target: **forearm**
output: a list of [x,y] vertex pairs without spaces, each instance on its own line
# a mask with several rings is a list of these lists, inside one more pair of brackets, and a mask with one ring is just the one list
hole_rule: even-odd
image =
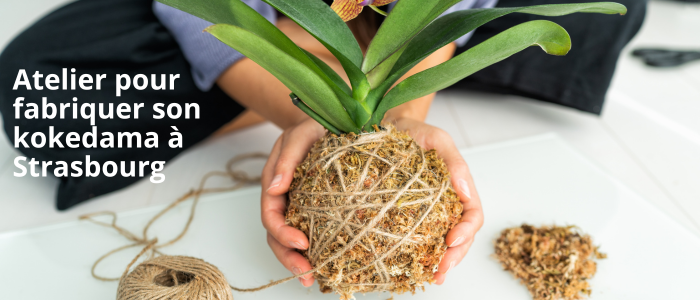
[[[436,93],[432,93],[423,97],[405,103],[389,110],[385,115],[384,122],[391,122],[401,118],[408,118],[420,121],[424,121],[427,115],[430,106]],[[412,75],[440,64],[448,60],[453,56],[456,46],[454,43],[450,43],[432,54],[418,64],[400,79],[399,82]]]

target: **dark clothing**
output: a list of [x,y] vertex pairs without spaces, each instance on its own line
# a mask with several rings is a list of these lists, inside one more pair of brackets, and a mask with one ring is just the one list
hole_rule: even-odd
[[[175,41],[153,14],[150,1],[138,0],[112,0],[84,1],[71,3],[47,15],[13,40],[0,56],[0,110],[3,114],[4,127],[10,141],[14,141],[14,127],[19,126],[22,132],[42,132],[48,137],[49,126],[54,126],[56,132],[87,132],[92,130],[88,120],[41,120],[15,119],[13,104],[17,97],[26,97],[25,103],[36,103],[41,107],[42,96],[54,104],[72,102],[73,97],[78,97],[78,103],[90,102],[95,103],[144,103],[137,120],[116,118],[108,120],[96,119],[98,135],[102,132],[140,132],[145,140],[145,132],[156,132],[159,137],[159,148],[127,148],[95,149],[75,148],[51,149],[47,146],[37,149],[17,149],[29,158],[47,161],[85,161],[85,156],[90,155],[92,160],[100,162],[110,161],[167,161],[207,137],[242,112],[244,108],[230,98],[216,86],[208,92],[201,92],[194,84],[189,66]],[[56,197],[56,207],[61,211],[88,199],[120,189],[138,181],[140,177],[105,177],[102,171],[99,177],[61,177]],[[35,71],[45,74],[62,74],[62,68],[75,68],[79,74],[107,74],[100,90],[28,90],[23,87],[12,90],[19,69],[25,69],[31,82]],[[150,74],[170,74],[179,74],[174,90],[154,90],[149,87],[140,91],[133,88],[122,92],[122,97],[116,97],[115,74],[129,74],[132,78],[137,74],[144,74],[150,79]],[[153,119],[153,103],[180,103],[198,103],[201,111],[200,119]],[[176,126],[183,136],[183,148],[169,148],[168,141],[173,130],[170,126]],[[150,168],[146,168],[146,177],[150,176]]]
[[[478,28],[466,45],[457,49],[456,55],[511,27],[532,20],[550,20],[562,26],[571,35],[572,49],[566,56],[558,57],[546,54],[538,47],[531,47],[468,77],[451,87],[453,89],[464,89],[518,95],[558,104],[597,114],[601,113],[604,101],[621,51],[640,29],[645,16],[647,0],[621,0],[617,2],[627,6],[628,12],[625,16],[587,13],[579,13],[558,17],[547,17],[518,13],[510,14],[492,21]],[[584,1],[560,0],[499,0],[496,7],[514,7],[549,4],[576,3]]]

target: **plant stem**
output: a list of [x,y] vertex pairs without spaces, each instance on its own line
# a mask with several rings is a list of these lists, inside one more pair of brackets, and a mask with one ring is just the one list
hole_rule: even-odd
[[315,112],[298,98],[294,93],[290,93],[290,97],[294,105],[298,107],[304,112],[331,132],[339,136],[342,132],[328,122]]
[[370,8],[376,12],[384,16],[387,16],[387,13],[381,10],[377,7],[373,5],[369,5]]

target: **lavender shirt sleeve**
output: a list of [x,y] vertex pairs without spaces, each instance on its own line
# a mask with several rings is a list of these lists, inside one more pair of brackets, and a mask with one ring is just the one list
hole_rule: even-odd
[[[158,2],[154,1],[153,6],[154,13],[161,23],[171,32],[191,66],[191,71],[196,85],[200,90],[209,91],[219,76],[231,65],[244,57],[241,53],[225,45],[209,34],[201,31],[212,24],[212,23]],[[474,8],[490,8],[495,6],[497,0],[463,0],[447,10],[443,15],[455,11]],[[261,0],[241,0],[274,24],[276,21],[276,10]],[[474,32],[469,32],[455,41],[458,46],[464,46]],[[395,2],[389,5],[388,10],[393,8]]]
[[[206,27],[212,25],[212,23],[161,3],[153,1],[153,12],[159,20],[170,32],[174,37],[191,66],[191,70],[196,86],[203,91],[209,91],[220,75],[231,65],[245,56],[221,42],[211,35],[203,32]],[[276,11],[269,5],[259,0],[241,0],[274,24],[276,20]]]

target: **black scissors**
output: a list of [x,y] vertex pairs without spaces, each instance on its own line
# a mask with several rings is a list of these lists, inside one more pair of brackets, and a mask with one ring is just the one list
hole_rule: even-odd
[[672,67],[681,65],[694,60],[700,60],[700,51],[687,51],[652,48],[641,48],[633,51],[632,54],[637,57],[641,57],[647,65],[657,67]]

